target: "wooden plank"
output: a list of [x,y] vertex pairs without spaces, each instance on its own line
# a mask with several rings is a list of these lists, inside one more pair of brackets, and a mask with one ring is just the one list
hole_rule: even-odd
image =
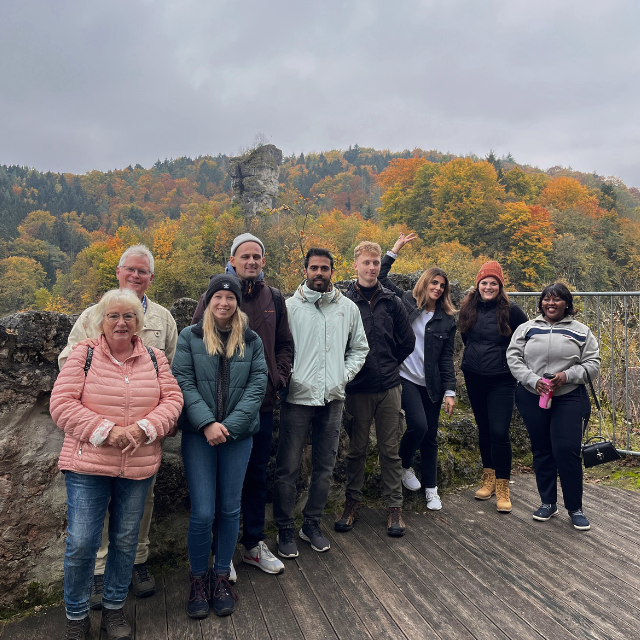
[[[472,639],[476,637],[456,616],[456,610],[461,604],[465,610],[473,606],[467,600],[460,598],[455,609],[446,607],[440,599],[438,593],[442,589],[432,589],[423,576],[429,573],[424,571],[424,565],[416,560],[415,553],[406,555],[406,550],[410,545],[401,538],[391,538],[386,535],[386,516],[379,512],[367,511],[353,529],[353,534],[370,550],[371,554],[395,584],[401,585],[405,595],[422,616],[429,619],[433,628],[440,637],[453,640]],[[494,627],[489,637],[494,638],[501,636],[499,630]],[[482,616],[478,611],[471,628],[477,627],[477,618]],[[405,548],[405,555],[401,554],[401,548]],[[485,621],[480,621],[482,627]],[[417,566],[420,570],[416,571]]]
[[[575,535],[585,538],[600,540],[600,544],[605,544],[614,553],[625,558],[636,565],[640,564],[640,545],[634,542],[629,538],[636,538],[640,539],[640,535],[632,529],[629,525],[618,522],[614,524],[603,522],[599,517],[597,511],[593,512],[587,511],[587,515],[593,527],[587,532],[577,532],[572,526],[561,501],[562,497],[559,492],[559,501],[558,505],[559,515],[553,519],[556,523],[565,525],[568,531]],[[526,486],[520,488],[520,495],[525,496],[539,500],[537,490]],[[513,506],[522,509],[522,504]],[[528,516],[530,517],[534,509],[531,509]]]
[[570,565],[562,562],[562,550],[558,549],[556,554],[549,554],[532,540],[525,539],[510,527],[505,528],[504,518],[480,518],[476,517],[473,522],[465,521],[469,514],[469,505],[461,498],[452,498],[448,503],[451,519],[457,523],[455,530],[439,519],[435,524],[450,533],[455,533],[456,539],[479,558],[499,568],[518,586],[522,581],[520,576],[525,576],[532,589],[530,597],[548,615],[552,617],[579,638],[602,638],[605,633],[607,637],[622,638],[618,630],[626,618],[635,626],[635,619],[616,605],[612,607],[611,599],[604,599],[595,587]]
[[271,638],[280,639],[303,640],[304,637],[283,591],[276,577],[259,571],[247,572]]
[[[277,579],[294,614],[302,632],[305,640],[318,640],[338,638],[323,609],[297,561],[295,562],[286,562],[285,572],[280,574]],[[260,571],[256,568],[248,567],[249,571]]]
[[236,640],[238,637],[235,632],[233,619],[237,612],[234,607],[234,613],[228,616],[218,617],[212,610],[208,617],[200,621],[200,625],[203,638],[210,640]]
[[[601,528],[625,539],[620,543],[627,547],[626,540],[631,541],[634,545],[627,550],[627,554],[632,551],[640,561],[640,519],[637,512],[633,513],[616,507],[616,501],[627,498],[610,487],[598,487],[599,491],[595,494],[586,490],[587,486],[586,482],[583,497],[583,502],[586,515],[593,525],[592,529]],[[539,495],[534,481],[517,481],[521,486],[521,494],[539,502]],[[559,510],[564,511],[563,507],[564,503],[561,489],[558,485],[558,504]],[[562,514],[567,517],[566,513]]]
[[[540,640],[541,634],[522,616],[524,612],[520,610],[523,605],[514,589],[510,593],[511,597],[507,600],[498,596],[495,592],[502,593],[509,588],[509,583],[484,564],[475,562],[467,556],[465,551],[449,536],[443,536],[438,528],[428,522],[433,517],[443,517],[441,515],[426,517],[416,514],[406,513],[405,517],[408,527],[406,537],[421,555],[426,556],[445,576],[451,576],[455,583],[463,585],[468,597],[510,638],[534,638]],[[558,638],[565,635],[558,629]],[[525,608],[530,608],[529,602],[524,602]],[[512,599],[518,603],[517,607],[511,603]],[[555,621],[554,626],[559,627]]]
[[302,542],[298,544],[299,556],[296,561],[309,587],[331,626],[333,637],[338,637],[345,640],[354,640],[371,637],[365,626],[343,592],[341,586],[333,577],[327,567],[322,561],[322,556],[332,551],[321,553],[313,551],[307,543]]
[[[406,640],[406,636],[401,631],[391,615],[380,603],[378,599],[341,549],[339,542],[342,536],[337,534],[333,538],[329,535],[332,545],[330,552],[321,554],[320,558],[335,580],[341,585],[347,599],[362,621],[373,638],[383,638],[387,640]],[[332,526],[333,522],[330,518],[328,523]]]
[[362,546],[355,536],[343,535],[339,536],[333,532],[325,531],[325,535],[334,543],[339,545],[357,571],[366,582],[380,602],[380,605],[385,607],[407,638],[411,639],[440,638],[428,622],[422,617],[399,588],[391,580],[380,566],[373,559],[366,548]]
[[163,574],[156,574],[156,592],[152,597],[137,599],[135,609],[135,636],[136,640],[165,640],[167,637],[167,621],[165,599],[165,583]]
[[188,598],[189,582],[188,577],[189,573],[187,568],[182,568],[165,576],[165,602],[167,625],[167,637],[171,640],[199,640],[203,638],[199,621],[191,619],[187,614],[186,607]]
[[241,562],[239,554],[235,554],[234,563],[238,577],[234,588],[239,597],[235,607],[234,613],[231,617],[237,638],[244,640],[264,640],[270,638],[268,630],[247,572],[248,566]]

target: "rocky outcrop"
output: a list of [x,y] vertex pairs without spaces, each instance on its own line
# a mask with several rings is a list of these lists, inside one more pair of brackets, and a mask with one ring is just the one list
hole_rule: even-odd
[[229,172],[235,201],[239,203],[243,211],[246,224],[248,229],[252,219],[257,216],[259,212],[272,209],[274,205],[274,199],[278,196],[279,188],[279,167],[282,162],[282,152],[272,144],[260,146],[244,155],[230,159]]

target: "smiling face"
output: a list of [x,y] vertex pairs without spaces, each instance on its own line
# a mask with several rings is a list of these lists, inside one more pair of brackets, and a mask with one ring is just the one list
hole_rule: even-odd
[[306,284],[311,289],[323,293],[327,291],[330,285],[334,271],[331,267],[329,258],[322,256],[310,256],[308,265],[304,272],[307,281]]
[[550,323],[554,323],[564,318],[567,307],[567,302],[558,296],[553,294],[548,294],[542,299],[541,304],[544,316]]
[[124,265],[116,267],[116,276],[118,280],[120,289],[130,289],[142,300],[147,289],[153,280],[154,275],[150,271],[149,259],[144,256],[140,256],[128,255]]
[[428,299],[434,303],[439,299],[440,299],[444,292],[446,287],[446,283],[445,279],[441,276],[434,276],[427,286]]
[[209,303],[209,307],[214,317],[216,324],[225,329],[229,324],[237,308],[237,298],[233,292],[226,290],[219,290],[214,293]]
[[112,352],[119,352],[125,347],[129,346],[136,330],[137,324],[137,317],[135,309],[130,305],[121,302],[110,305],[104,315],[102,325],[102,329],[106,340]]
[[359,284],[366,287],[372,287],[377,283],[377,279],[380,271],[381,259],[379,255],[363,252],[358,257],[354,263],[354,268],[357,272]]
[[497,298],[500,292],[500,283],[496,278],[492,277],[488,277],[481,280],[478,284],[478,290],[483,301],[487,302],[493,300]]
[[238,277],[245,280],[256,281],[266,263],[266,260],[262,253],[262,249],[258,243],[252,241],[248,241],[241,244],[236,250],[235,254],[230,258],[230,262],[235,270]]

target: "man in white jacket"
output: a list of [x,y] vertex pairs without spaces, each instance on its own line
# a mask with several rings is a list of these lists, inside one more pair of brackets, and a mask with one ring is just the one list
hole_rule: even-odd
[[[143,327],[139,333],[144,345],[157,348],[163,351],[170,365],[175,354],[178,335],[176,323],[170,312],[165,308],[149,299],[145,293],[154,278],[154,257],[145,245],[135,245],[126,249],[120,258],[116,273],[120,289],[130,289],[141,299],[145,316]],[[155,580],[146,568],[149,546],[149,533],[153,511],[155,475],[146,496],[144,514],[140,524],[138,546],[132,578],[132,588],[137,597],[151,596],[156,591]],[[67,345],[57,359],[61,370],[73,347],[81,341],[98,337],[98,333],[91,323],[94,304],[83,311],[70,332]],[[103,532],[102,544],[98,552],[94,574],[94,581],[90,603],[91,609],[100,609],[102,605],[103,577],[105,570],[108,546],[108,530],[109,516],[107,511]]]
[[334,272],[332,255],[327,249],[311,248],[305,258],[305,281],[286,303],[294,346],[294,361],[288,394],[281,404],[279,437],[274,490],[274,516],[278,529],[278,554],[286,558],[297,557],[298,551],[295,543],[293,510],[302,455],[310,429],[312,437],[312,472],[307,502],[303,510],[303,524],[299,534],[317,552],[327,551],[330,547],[329,541],[322,535],[319,524],[325,507],[337,453],[346,384],[352,380],[364,364],[369,349],[360,313],[356,305],[337,290],[330,282]]

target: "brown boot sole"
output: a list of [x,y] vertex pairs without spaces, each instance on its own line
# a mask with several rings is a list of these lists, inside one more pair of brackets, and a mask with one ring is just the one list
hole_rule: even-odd
[[490,495],[485,497],[483,496],[478,496],[476,493],[475,498],[475,499],[482,500],[487,500],[494,496],[495,494],[495,492]]
[[509,513],[512,511],[512,507],[507,508],[509,509],[505,508],[498,508],[497,511],[501,513]]

